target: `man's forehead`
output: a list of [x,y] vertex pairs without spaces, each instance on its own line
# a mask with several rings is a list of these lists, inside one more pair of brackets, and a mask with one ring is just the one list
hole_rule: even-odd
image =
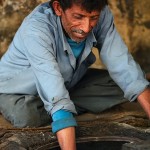
[[88,14],[93,15],[99,15],[100,13],[100,11],[98,10],[93,10],[89,12],[82,6],[80,5],[82,4],[77,4],[73,3],[71,7],[67,9],[66,10],[66,11],[70,11],[70,13],[72,13],[84,15]]

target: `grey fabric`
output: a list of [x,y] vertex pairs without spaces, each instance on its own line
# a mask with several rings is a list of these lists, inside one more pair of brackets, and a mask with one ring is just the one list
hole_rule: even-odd
[[109,75],[108,71],[104,70],[94,69],[89,69],[84,77],[75,88],[71,90],[70,95],[70,96],[74,103],[76,107],[78,113],[81,114],[81,113],[89,111],[94,113],[98,113],[103,111],[114,106],[128,101],[128,100],[124,98],[124,96],[123,92],[118,86],[111,78]]
[[[69,91],[72,99],[76,107],[78,114],[80,114],[88,111],[96,113],[100,112],[118,104],[128,101],[129,100],[124,99],[122,90],[118,87],[110,77],[107,71],[106,70],[90,69],[89,69],[84,77],[74,88]],[[19,127],[35,127],[42,126],[48,124],[51,122],[50,117],[46,112],[42,100],[38,97],[33,96],[29,95],[25,95],[17,94],[19,95],[7,94],[0,94],[0,110],[4,117],[11,122],[14,126]]]
[[47,113],[43,106],[44,106],[42,101],[41,101],[39,97],[37,97],[29,95],[22,95],[4,94],[0,94],[0,111],[4,116],[7,120],[8,120],[16,127],[36,127],[43,126],[49,124],[50,124],[51,120],[49,115]]

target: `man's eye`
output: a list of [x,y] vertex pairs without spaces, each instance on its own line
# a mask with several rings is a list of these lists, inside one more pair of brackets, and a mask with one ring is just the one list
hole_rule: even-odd
[[82,16],[74,16],[75,19],[82,19]]
[[91,17],[91,20],[98,20],[99,17],[95,16],[97,17]]

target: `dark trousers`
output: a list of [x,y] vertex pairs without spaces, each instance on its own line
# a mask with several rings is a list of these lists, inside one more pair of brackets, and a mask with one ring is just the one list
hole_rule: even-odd
[[[107,71],[105,70],[93,69],[89,69],[84,77],[73,89],[69,91],[71,99],[74,103],[76,107],[78,114],[84,113],[85,112],[89,112],[98,113],[103,111],[114,106],[122,103],[128,101],[123,97],[123,93],[122,91],[115,83],[110,77]],[[37,127],[46,125],[50,123],[51,122],[51,118],[47,113],[44,107],[42,100],[38,97],[36,97],[32,95],[28,95],[6,94],[0,94],[0,111],[6,119],[10,121],[15,127]]]

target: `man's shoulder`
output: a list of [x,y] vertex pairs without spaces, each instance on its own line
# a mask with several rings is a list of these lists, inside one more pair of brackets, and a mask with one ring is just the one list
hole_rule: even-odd
[[25,36],[26,35],[39,35],[47,34],[49,33],[50,35],[52,31],[53,33],[54,28],[57,28],[57,23],[56,25],[57,17],[53,12],[52,8],[47,4],[49,3],[44,3],[39,5],[23,20],[23,21],[19,30],[20,30],[21,35]]
[[43,3],[39,5],[26,17],[26,21],[31,22],[29,21],[33,22],[37,22],[36,21],[40,23],[48,23],[46,24],[52,23],[57,20],[55,19],[57,18],[55,14],[54,14],[52,9],[48,3],[48,2],[45,3]]

